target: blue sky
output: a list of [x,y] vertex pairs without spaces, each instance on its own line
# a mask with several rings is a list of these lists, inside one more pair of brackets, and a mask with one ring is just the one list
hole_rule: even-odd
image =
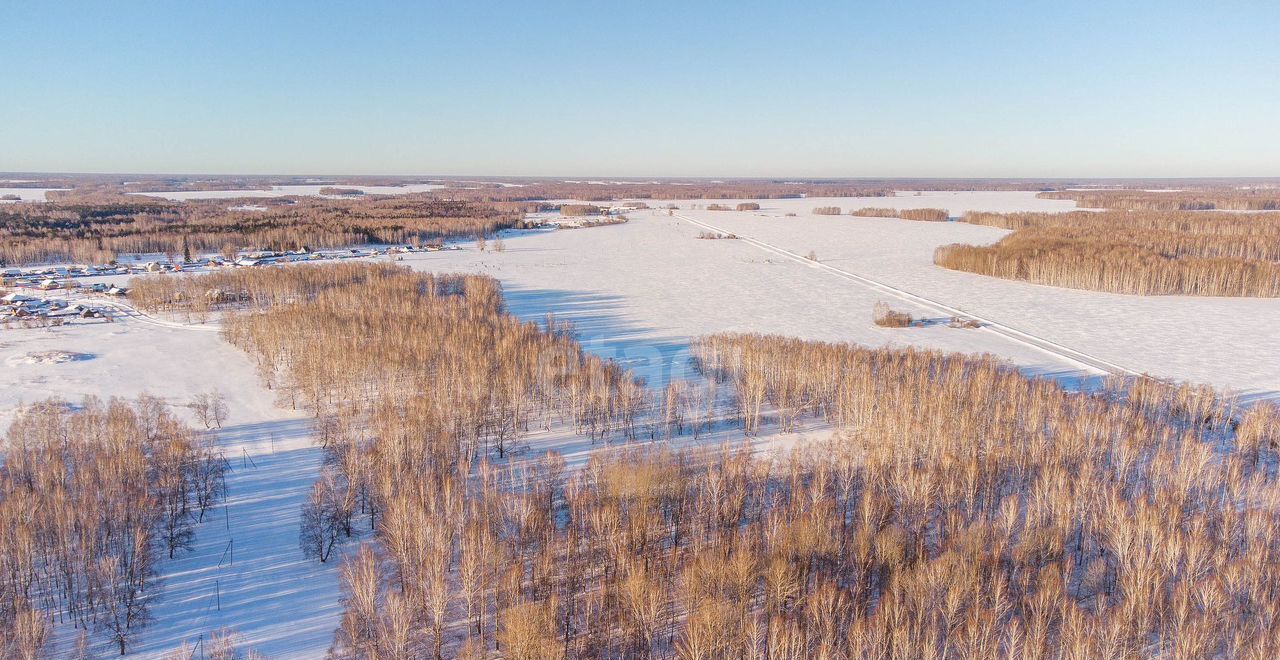
[[1280,3],[1274,2],[610,2],[126,2],[3,2],[0,24],[0,171],[668,176],[1065,176],[1280,176]]

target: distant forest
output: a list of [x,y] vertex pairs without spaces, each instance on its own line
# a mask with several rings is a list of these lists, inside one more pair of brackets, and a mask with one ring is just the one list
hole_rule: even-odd
[[[964,221],[1009,229],[1014,232],[991,246],[952,245],[937,248],[934,262],[946,268],[1064,287],[1143,295],[1179,295],[1280,297],[1280,213],[1234,213],[1203,211],[1122,210],[1061,213],[968,213]],[[1112,201],[1125,198],[1108,196]]]
[[514,226],[524,215],[514,206],[403,197],[353,200],[298,198],[287,204],[265,199],[264,210],[229,210],[227,200],[173,202],[123,197],[99,203],[55,202],[44,204],[16,204],[0,207],[0,262],[6,265],[59,262],[106,263],[125,253],[157,253],[183,257],[202,252],[232,253],[240,249],[284,250],[306,248],[330,248],[371,243],[406,243],[421,244],[453,238],[467,238]]

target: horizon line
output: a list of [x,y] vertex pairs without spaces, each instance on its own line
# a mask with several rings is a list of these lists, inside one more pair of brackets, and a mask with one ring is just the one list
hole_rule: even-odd
[[0,177],[17,176],[74,177],[90,176],[143,177],[172,177],[317,178],[368,178],[467,179],[478,178],[532,180],[556,180],[560,182],[582,182],[612,179],[605,183],[659,183],[676,180],[719,181],[749,181],[774,180],[806,183],[830,181],[998,181],[1037,182],[1066,181],[1215,181],[1270,180],[1280,182],[1280,174],[1228,176],[1218,175],[1158,176],[1133,175],[1117,176],[1082,175],[1078,176],[956,176],[828,175],[628,175],[606,174],[507,174],[373,173],[294,172],[254,173],[220,172],[168,172],[11,170],[0,172]]

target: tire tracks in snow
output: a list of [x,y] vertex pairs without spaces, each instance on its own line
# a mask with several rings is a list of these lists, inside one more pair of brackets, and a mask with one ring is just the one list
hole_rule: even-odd
[[73,301],[78,303],[93,306],[103,306],[110,307],[120,312],[124,318],[160,327],[211,332],[220,332],[222,328],[218,326],[187,324],[163,320],[145,313],[126,303],[114,300],[105,300],[97,298],[87,298]]
[[773,244],[745,236],[681,214],[672,212],[672,216],[704,229],[722,234],[733,234],[740,240],[761,250],[775,254],[796,262],[841,278],[882,294],[917,305],[944,315],[975,320],[983,325],[980,329],[1003,337],[1013,342],[1033,348],[1093,372],[1126,376],[1143,376],[1139,372],[1087,353],[1074,349],[983,316],[963,311],[950,305],[862,275],[812,260]]

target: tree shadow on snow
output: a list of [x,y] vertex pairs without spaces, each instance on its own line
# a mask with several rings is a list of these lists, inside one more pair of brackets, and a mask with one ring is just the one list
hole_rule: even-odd
[[1019,367],[1018,371],[1026,377],[1034,379],[1044,379],[1054,381],[1064,389],[1073,392],[1095,392],[1102,388],[1108,376],[1091,370],[1065,367],[1032,366],[1028,367]]
[[[325,649],[341,612],[335,571],[346,548],[339,548],[325,565],[303,557],[298,545],[299,514],[323,459],[319,447],[307,446],[271,452],[266,440],[253,440],[263,453],[226,451],[231,470],[227,476],[228,494],[226,503],[208,511],[204,520],[195,526],[196,539],[191,551],[180,551],[173,560],[164,559],[161,569],[165,584],[154,605],[157,620],[145,630],[133,652],[154,655],[188,642],[193,645],[223,626],[234,628],[250,646],[272,654],[286,653],[299,647]],[[308,432],[309,420],[301,419],[226,427],[223,433],[232,437],[276,433],[278,440]]]
[[323,460],[321,449],[309,441],[313,434],[311,418],[295,418],[229,425],[213,431],[228,464],[226,501],[206,511],[202,520],[194,521],[195,540],[190,550],[179,550],[171,560],[164,554],[160,566],[162,585],[153,602],[154,621],[142,631],[130,653],[156,657],[186,643],[194,647],[223,626],[237,630],[247,645],[276,656],[303,648],[318,652],[327,647],[341,611],[335,570],[344,551],[341,547],[326,565],[304,558],[298,544],[299,516]]
[[617,311],[626,304],[621,296],[591,292],[554,289],[541,289],[504,285],[503,292],[507,310],[522,320],[542,324],[549,312],[558,321],[570,321],[577,340],[586,351],[605,359],[611,359],[644,379],[651,388],[660,388],[673,379],[693,378],[697,376],[689,364],[690,351],[689,338],[655,335],[655,329],[631,322]]

